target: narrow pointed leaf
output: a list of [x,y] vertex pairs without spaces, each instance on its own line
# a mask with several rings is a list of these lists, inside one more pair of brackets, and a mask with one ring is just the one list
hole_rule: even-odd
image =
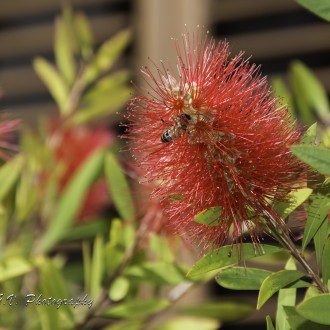
[[211,318],[203,318],[199,317],[199,318],[195,317],[181,316],[182,317],[177,317],[166,322],[156,327],[154,330],[183,330],[187,329],[192,330],[212,330],[219,329],[219,321],[216,320]]
[[112,153],[108,152],[105,157],[105,171],[109,189],[111,193],[112,199],[115,205],[118,212],[123,219],[128,220],[133,220],[135,213],[135,209],[133,201],[129,187],[127,181],[120,165],[118,161]]
[[75,15],[74,20],[75,28],[78,41],[78,45],[80,50],[81,55],[84,59],[88,59],[92,54],[93,50],[93,37],[89,22],[86,16],[81,12],[80,12]]
[[98,76],[111,68],[114,63],[118,58],[127,46],[131,38],[131,34],[129,30],[125,30],[118,33],[110,39],[101,45],[100,49],[98,51],[95,55],[94,59],[90,62],[86,68],[83,78],[84,82],[88,84],[95,80]]
[[296,117],[293,107],[292,97],[289,90],[284,81],[280,76],[273,76],[271,79],[271,85],[273,88],[274,92],[274,96],[280,97],[279,98],[278,105],[280,106],[287,105],[289,112],[292,116],[292,119]]
[[316,196],[312,201],[311,205],[309,207],[308,218],[305,226],[303,239],[302,244],[302,249],[304,250],[311,240],[315,235],[322,225],[328,215],[328,211],[330,207],[330,198],[323,196]]
[[315,248],[316,258],[318,265],[320,264],[322,257],[329,231],[329,224],[328,217],[326,216],[321,224],[321,225],[317,231],[313,239]]
[[99,295],[101,291],[101,284],[103,276],[104,266],[104,249],[103,238],[102,234],[100,234],[95,238],[93,248],[93,254],[91,262],[90,285],[90,289],[92,298],[96,300]]
[[265,278],[269,276],[273,272],[266,270],[254,268],[238,267],[232,267],[230,268],[226,268],[222,270],[216,275],[215,279],[219,285],[225,288],[233,290],[259,290],[261,285]]
[[55,40],[54,47],[56,63],[59,70],[62,76],[70,87],[71,83],[72,85],[75,75],[75,64],[72,46],[72,43],[70,39],[70,34],[66,25],[62,18],[57,18],[55,26]]
[[121,70],[106,76],[99,80],[86,92],[82,99],[82,104],[89,104],[95,102],[95,99],[102,98],[117,89],[123,85],[127,83],[130,76],[129,72],[126,70]]
[[24,275],[24,274],[28,273],[34,269],[34,264],[32,261],[19,256],[15,257],[13,256],[0,261],[0,282],[3,282],[18,276]]
[[34,60],[33,65],[36,72],[48,89],[50,93],[56,102],[61,111],[63,111],[65,107],[67,101],[68,95],[68,88],[65,82],[54,67],[49,62],[42,58],[39,57]]
[[296,307],[289,306],[285,306],[283,307],[286,313],[288,322],[291,328],[291,329],[298,330],[327,330],[330,328],[327,326],[315,323],[304,318],[303,316],[299,315],[295,308]]
[[313,146],[298,145],[291,147],[292,152],[304,162],[308,164],[315,169],[320,173],[325,175],[330,176],[330,150],[325,148]]
[[295,98],[301,118],[303,119],[306,124],[311,124],[315,122],[316,118],[325,122],[328,120],[329,114],[329,104],[326,91],[314,73],[305,65],[301,62],[295,60],[290,67],[290,78]]
[[182,308],[179,310],[180,314],[203,317],[215,318],[221,321],[226,322],[231,322],[239,320],[244,318],[250,315],[254,311],[254,307],[250,304],[245,302],[228,301],[205,303],[194,306]]
[[90,293],[91,285],[91,264],[92,260],[91,253],[91,244],[89,241],[85,240],[82,243],[82,248],[83,264],[84,280],[84,284],[85,292]]
[[187,275],[190,278],[192,278],[214,270],[223,268],[224,267],[236,264],[239,260],[246,260],[261,256],[262,255],[275,253],[281,251],[282,249],[278,247],[269,245],[262,245],[262,252],[256,251],[255,246],[251,243],[246,243],[240,245],[237,249],[230,246],[224,246],[206,255],[196,263]]
[[290,198],[290,202],[279,202],[274,205],[275,210],[281,217],[285,219],[287,217],[299,206],[304,202],[306,201],[313,191],[312,189],[308,188],[303,188],[298,190],[294,191],[289,194]]
[[330,4],[328,0],[296,0],[297,2],[315,14],[328,21],[330,21]]
[[299,305],[298,305],[296,309],[299,314],[303,317],[313,322],[325,325],[330,325],[330,317],[329,319],[330,311],[330,294],[321,294],[304,301]]
[[222,213],[222,207],[212,207],[208,209],[201,212],[194,217],[194,221],[199,222],[197,223],[213,226],[217,226],[219,223],[219,219]]
[[315,145],[316,143],[317,132],[318,128],[317,123],[314,123],[309,127],[300,141],[300,145]]
[[269,315],[268,316],[267,314],[266,319],[267,330],[275,330],[274,326],[271,319]]
[[[267,270],[255,268],[239,267],[231,267],[229,268],[224,268],[217,274],[215,278],[218,284],[228,289],[235,290],[259,290],[263,281],[270,275],[274,273]],[[287,286],[287,288],[302,288],[309,287],[311,284],[305,281],[299,280]]]
[[89,188],[102,169],[102,165],[104,157],[104,151],[97,151],[90,156],[80,167],[76,172],[62,194],[59,200],[57,209],[43,238],[41,248],[44,251],[49,251],[54,244],[58,242],[61,238],[65,236],[65,233],[70,227],[81,208],[83,200]]
[[10,160],[0,167],[0,200],[7,196],[17,181],[21,171],[24,163],[24,159],[22,155],[17,155],[16,157]]
[[296,270],[283,270],[272,274],[265,279],[261,286],[259,293],[257,307],[258,310],[265,304],[272,295],[281,289],[294,282],[295,282],[305,275],[301,272]]
[[98,120],[103,117],[113,114],[114,112],[118,110],[128,101],[131,96],[131,89],[125,86],[121,86],[114,89],[110,92],[98,98],[94,98],[93,101],[83,106],[80,111],[76,112],[72,118],[71,117],[71,122],[75,125],[85,124],[86,123],[94,120]]
[[[53,265],[51,261],[46,261],[41,264],[40,269],[40,283],[41,291],[44,297],[51,297],[57,299],[64,299],[69,297],[69,295],[64,278],[60,270]],[[73,312],[70,306],[63,304],[61,307],[68,317],[69,319],[73,321]],[[51,282],[50,280],[51,277]]]
[[153,314],[157,313],[166,308],[170,305],[169,301],[162,299],[154,299],[150,300],[146,300],[142,301],[143,300],[134,301],[130,300],[130,301],[113,307],[104,312],[103,315],[104,317],[119,318],[129,318],[144,317]]
[[[294,306],[296,301],[296,289],[294,288],[285,288],[287,289],[283,289],[279,290],[278,298],[277,302],[276,319],[276,329],[279,330],[290,330],[290,326],[287,320],[287,316],[285,312],[283,307],[286,306]],[[287,262],[285,266],[286,271],[287,270],[296,270],[295,260],[291,257]]]
[[322,277],[324,285],[327,285],[328,281],[330,277],[330,237],[328,237],[328,238],[325,245],[322,258]]

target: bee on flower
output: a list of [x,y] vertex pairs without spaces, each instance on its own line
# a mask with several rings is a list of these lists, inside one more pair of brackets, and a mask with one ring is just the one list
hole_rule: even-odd
[[[177,54],[177,72],[170,72],[162,62],[161,67],[152,69],[144,67],[142,71],[148,86],[147,93],[142,93],[131,100],[127,117],[130,148],[137,161],[145,171],[146,180],[157,182],[157,187],[151,195],[163,201],[169,220],[168,225],[180,232],[188,232],[206,247],[223,245],[226,241],[241,242],[243,231],[247,230],[256,243],[258,238],[255,230],[259,223],[265,221],[265,217],[271,216],[284,226],[284,222],[272,209],[272,202],[287,200],[287,193],[302,183],[305,176],[305,166],[290,152],[289,147],[298,142],[300,135],[289,117],[286,106],[278,106],[278,100],[272,96],[266,77],[262,77],[257,66],[244,59],[243,52],[234,57],[230,57],[228,42],[218,42],[198,32],[191,36],[187,32],[182,38],[182,42],[176,41],[175,46]],[[220,207],[221,214],[215,223],[208,225],[195,222],[194,217],[201,212],[212,207]],[[176,199],[168,198],[175,195],[181,197]]]

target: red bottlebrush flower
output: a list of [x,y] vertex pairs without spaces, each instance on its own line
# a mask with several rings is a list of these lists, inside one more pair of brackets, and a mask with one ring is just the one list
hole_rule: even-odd
[[8,119],[4,116],[2,116],[0,123],[0,158],[3,160],[8,160],[12,155],[18,151],[17,138],[17,131],[21,123],[21,121],[17,119]]
[[[149,88],[146,95],[138,96],[132,99],[128,116],[128,137],[131,141],[130,147],[136,159],[145,170],[147,180],[158,182],[158,187],[153,191],[154,196],[161,199],[166,206],[170,226],[181,232],[188,232],[205,246],[219,246],[228,241],[238,242],[242,240],[242,232],[247,229],[250,233],[253,240],[258,240],[253,228],[268,215],[274,217],[279,224],[285,225],[281,219],[272,209],[271,202],[286,200],[287,193],[303,181],[305,167],[287,148],[299,140],[299,134],[288,116],[286,106],[277,107],[277,99],[273,98],[265,77],[260,76],[258,67],[243,59],[242,53],[231,59],[227,42],[216,43],[213,39],[203,38],[198,33],[190,39],[189,34],[183,36],[183,47],[176,42],[178,64],[176,73],[166,69],[164,65],[153,74],[147,66],[142,70]],[[211,207],[221,207],[221,215],[217,224],[207,225],[197,223],[193,220],[195,215]]]
[[[80,126],[67,127],[58,121],[51,122],[51,133],[49,139],[50,146],[54,151],[55,160],[63,165],[64,169],[59,178],[59,189],[62,191],[83,162],[94,152],[99,149],[107,147],[112,144],[114,137],[109,131],[103,128],[96,128]],[[101,178],[93,184],[87,194],[78,218],[78,222],[84,222],[104,209],[109,203],[109,195],[105,180]]]

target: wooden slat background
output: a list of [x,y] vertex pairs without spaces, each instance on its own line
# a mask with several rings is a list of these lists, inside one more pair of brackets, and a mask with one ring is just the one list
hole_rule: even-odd
[[[4,96],[0,102],[0,110],[7,111],[26,120],[34,122],[36,117],[43,114],[56,111],[54,104],[45,87],[34,72],[32,66],[33,58],[40,55],[52,61],[54,60],[52,46],[53,48],[54,19],[61,11],[61,1],[51,0],[44,1],[40,0],[25,1],[21,0],[0,1],[0,83]],[[71,3],[74,9],[83,11],[88,15],[94,35],[94,42],[97,46],[120,30],[129,26],[131,17],[131,2],[123,0],[72,0]],[[128,57],[121,60],[119,66],[128,67]]]
[[[173,51],[170,37],[179,37],[186,22],[190,28],[199,24],[207,27],[219,39],[226,38],[230,43],[233,54],[243,49],[248,57],[252,54],[252,60],[262,65],[263,72],[267,74],[279,73],[285,76],[291,59],[301,59],[315,71],[330,94],[330,25],[305,10],[292,0],[166,0],[72,0],[71,3],[75,9],[84,10],[89,17],[95,36],[95,44],[98,45],[117,31],[129,25],[133,25],[136,32],[133,53],[124,58],[121,65],[130,66],[134,71],[140,65],[144,64],[148,56],[156,60],[160,57],[173,59]],[[28,118],[38,113],[51,110],[54,106],[45,88],[33,71],[31,64],[34,57],[40,55],[52,59],[53,26],[54,18],[61,10],[61,0],[26,0],[0,1],[0,85],[5,93],[0,108]]]
[[262,71],[266,74],[280,74],[286,77],[288,68],[292,60],[299,59],[312,68],[323,83],[330,95],[330,24],[317,17],[300,6],[293,0],[219,0],[211,0],[211,29],[219,39],[227,39],[231,44],[231,49],[234,54],[243,49],[247,56],[253,55],[251,60],[262,65]]

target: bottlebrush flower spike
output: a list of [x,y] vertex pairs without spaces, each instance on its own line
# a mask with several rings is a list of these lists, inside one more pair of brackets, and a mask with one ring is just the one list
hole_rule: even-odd
[[[265,77],[260,76],[258,67],[243,59],[242,53],[233,58],[229,57],[229,45],[225,42],[216,42],[203,36],[198,32],[191,37],[187,34],[183,35],[182,46],[175,41],[178,63],[177,72],[170,72],[163,63],[154,73],[146,66],[142,71],[149,87],[146,95],[137,96],[131,100],[128,116],[128,136],[133,154],[142,167],[146,170],[146,179],[160,183],[153,193],[155,197],[160,198],[166,206],[170,226],[181,232],[188,232],[206,247],[223,245],[226,241],[241,242],[243,231],[247,229],[254,241],[259,241],[254,228],[268,216],[275,218],[278,223],[284,226],[282,219],[271,208],[271,202],[286,200],[287,193],[303,182],[305,167],[287,148],[297,142],[300,136],[289,117],[285,106],[278,106],[277,98],[273,98]],[[221,213],[219,220],[210,225],[200,224],[194,221],[195,215],[211,207],[220,207]]]

